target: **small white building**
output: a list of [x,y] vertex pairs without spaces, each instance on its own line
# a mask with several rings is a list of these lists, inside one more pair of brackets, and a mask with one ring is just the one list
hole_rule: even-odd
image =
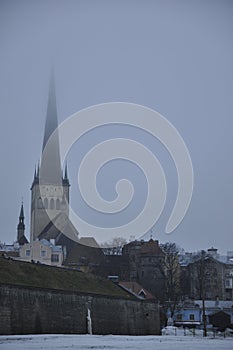
[[53,240],[49,241],[45,239],[41,239],[43,240],[38,240],[22,245],[19,250],[19,260],[31,262],[33,260],[34,262],[38,262],[43,264],[55,266],[61,266],[64,259],[62,246],[58,246],[54,244]]
[[13,244],[7,244],[0,242],[0,255],[4,257],[10,257],[15,258],[19,257],[19,252],[20,246],[18,242],[14,242]]

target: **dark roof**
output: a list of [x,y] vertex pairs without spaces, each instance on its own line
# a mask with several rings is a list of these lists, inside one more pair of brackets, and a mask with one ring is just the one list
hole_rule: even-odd
[[217,264],[221,265],[225,265],[226,264],[218,260],[211,256],[208,255],[204,257],[204,259],[201,257],[196,260],[189,263],[186,265],[189,266],[196,265],[203,259],[204,262],[208,262],[211,261]]
[[209,319],[211,324],[215,327],[222,331],[223,330],[231,326],[231,318],[229,314],[223,311],[219,311],[211,315],[209,315]]
[[23,202],[21,205],[20,214],[19,218],[24,219],[24,213]]
[[135,295],[142,297],[142,294],[144,299],[155,299],[155,297],[142,286],[138,283],[134,281],[121,281],[120,283],[119,281],[119,286],[121,286],[126,290],[133,293]]
[[61,234],[63,234],[70,239],[77,242],[79,234],[67,215],[64,213],[60,213],[53,219],[54,220],[49,222],[47,226],[43,229],[38,238],[40,239],[44,238],[49,240],[50,239],[56,239]]
[[98,248],[91,247],[86,245],[80,244],[76,242],[73,242],[73,247],[71,248],[69,253],[64,263],[64,265],[71,265],[75,264],[80,265],[88,265],[92,264],[96,265],[100,264],[103,260],[104,259],[104,255],[102,251],[102,249]]
[[144,243],[141,249],[141,253],[144,254],[160,255],[164,256],[165,254],[159,246],[158,241],[156,240],[150,239],[149,241]]
[[26,235],[24,235],[20,237],[18,241],[19,245],[23,245],[29,243],[26,237],[24,236]]

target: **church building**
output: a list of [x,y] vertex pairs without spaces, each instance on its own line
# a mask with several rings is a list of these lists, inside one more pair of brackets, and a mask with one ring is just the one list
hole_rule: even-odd
[[[55,131],[58,129],[58,121],[54,78],[52,74],[50,81],[47,111],[41,157],[41,161],[35,169],[33,180],[31,187],[31,207],[30,230],[30,244],[25,237],[24,211],[22,203],[20,212],[19,223],[17,227],[17,242],[20,247],[20,256],[21,260],[30,261],[32,260],[37,262],[59,265],[63,264],[77,268],[86,264],[95,263],[104,256],[102,251],[93,237],[80,237],[79,233],[72,223],[69,218],[70,188],[70,183],[68,177],[67,164],[62,170],[60,155],[59,135]],[[46,163],[46,177],[41,174],[41,164],[43,157],[43,153],[50,138],[54,131],[56,136],[53,138],[49,163]],[[59,257],[58,261],[53,261],[56,254],[55,250],[59,251]],[[61,247],[63,252],[63,258],[61,255]],[[48,254],[44,253],[48,250]]]

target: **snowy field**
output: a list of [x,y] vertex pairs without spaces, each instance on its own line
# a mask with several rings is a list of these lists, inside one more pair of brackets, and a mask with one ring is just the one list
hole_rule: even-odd
[[199,336],[195,337],[189,336],[138,336],[117,336],[75,335],[31,335],[26,336],[0,336],[0,350],[40,350],[62,350],[77,349],[86,350],[90,349],[97,350],[99,349],[110,350],[178,350],[184,349],[185,350],[200,350],[204,349],[209,350],[215,349],[220,350],[222,349],[233,350],[233,338],[208,338],[204,339]]

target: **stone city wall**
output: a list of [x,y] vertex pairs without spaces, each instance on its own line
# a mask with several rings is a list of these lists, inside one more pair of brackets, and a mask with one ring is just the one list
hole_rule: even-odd
[[1,284],[0,287],[0,334],[38,334],[42,333],[83,334],[87,333],[87,307],[91,312],[93,334],[116,334],[137,335],[160,334],[160,327],[158,306],[157,303],[138,300],[131,300],[106,296],[65,291]]

